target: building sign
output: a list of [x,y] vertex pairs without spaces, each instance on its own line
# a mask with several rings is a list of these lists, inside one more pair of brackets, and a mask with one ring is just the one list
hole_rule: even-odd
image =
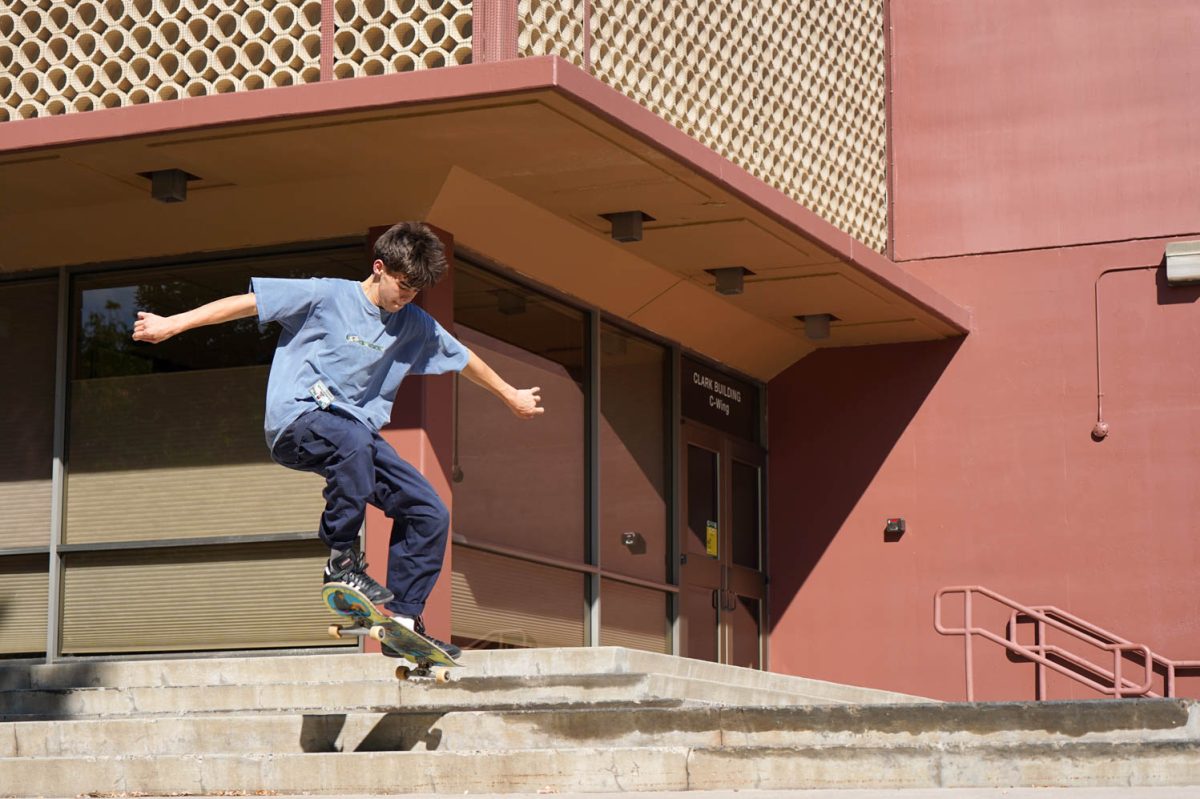
[[681,396],[682,416],[750,441],[757,441],[759,414],[759,391],[755,386],[745,381],[730,376],[683,355],[681,359]]

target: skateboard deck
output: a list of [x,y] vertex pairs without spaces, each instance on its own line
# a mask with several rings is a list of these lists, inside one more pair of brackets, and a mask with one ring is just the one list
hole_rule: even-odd
[[363,594],[351,586],[341,583],[328,583],[323,586],[322,597],[330,611],[344,618],[348,625],[330,625],[329,634],[337,639],[351,636],[375,638],[413,665],[399,665],[396,670],[397,678],[403,680],[413,677],[431,677],[439,683],[450,681],[449,668],[461,665],[431,642],[385,615]]

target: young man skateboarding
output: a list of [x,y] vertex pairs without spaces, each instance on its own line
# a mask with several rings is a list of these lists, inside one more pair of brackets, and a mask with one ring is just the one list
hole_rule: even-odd
[[[283,327],[274,355],[267,388],[265,430],[273,460],[289,468],[320,473],[326,480],[326,506],[320,521],[319,536],[333,550],[325,570],[325,582],[348,583],[394,614],[394,618],[457,657],[459,648],[426,635],[420,615],[441,569],[449,527],[448,511],[421,473],[400,458],[378,431],[389,420],[396,392],[404,376],[456,371],[495,394],[520,418],[530,419],[541,413],[539,388],[515,389],[412,302],[418,292],[435,284],[447,270],[443,244],[425,224],[408,222],[392,226],[376,241],[371,275],[366,280],[253,278],[248,294],[230,296],[167,318],[139,311],[132,339],[156,344],[189,329],[257,315],[261,322],[277,322]],[[356,545],[368,502],[382,509],[393,522],[385,588],[366,574],[366,564]]]

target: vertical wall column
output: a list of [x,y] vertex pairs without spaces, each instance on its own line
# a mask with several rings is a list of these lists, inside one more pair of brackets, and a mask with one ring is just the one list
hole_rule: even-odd
[[[381,435],[403,459],[417,468],[431,484],[448,509],[453,511],[451,481],[454,411],[454,374],[432,376],[415,376],[404,380],[396,397],[391,422],[381,430]],[[444,243],[450,268],[446,276],[435,286],[419,293],[416,303],[449,330],[453,323],[454,296],[453,237],[447,232],[433,228]],[[365,550],[372,577],[385,583],[391,522],[380,509],[367,506]],[[446,641],[450,640],[450,587],[451,545],[448,540],[442,574],[427,603],[424,620],[431,635]],[[367,264],[371,263],[374,241],[387,230],[387,226],[370,229],[367,239]],[[368,649],[378,651],[379,643],[368,639]]]
[[473,7],[473,56],[476,63],[494,62],[517,58],[518,24],[517,0],[475,0]]

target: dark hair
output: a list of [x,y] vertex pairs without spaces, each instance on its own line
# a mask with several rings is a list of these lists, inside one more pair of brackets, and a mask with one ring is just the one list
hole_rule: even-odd
[[415,289],[424,289],[433,285],[443,277],[447,269],[445,250],[440,238],[426,225],[420,222],[404,222],[392,226],[377,239],[374,246],[374,257],[382,262],[389,273],[401,277],[408,286]]

